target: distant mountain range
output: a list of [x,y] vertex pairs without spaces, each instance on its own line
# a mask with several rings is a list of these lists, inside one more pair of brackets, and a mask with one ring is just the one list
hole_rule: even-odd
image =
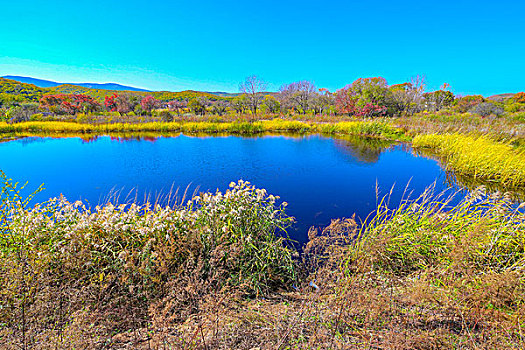
[[241,95],[241,93],[234,93],[218,91],[213,92],[211,91],[203,91],[206,93],[222,97],[235,97]]
[[[35,85],[40,88],[52,88],[59,87],[56,91],[60,93],[86,93],[83,91],[73,91],[75,86],[83,88],[112,91],[152,92],[154,91],[113,83],[61,83],[53,81],[21,76],[6,75],[0,78],[8,79],[22,83]],[[217,91],[212,92],[210,91],[206,91],[198,92],[200,91],[185,90],[189,93],[209,95],[207,97],[216,96],[220,98],[231,98],[241,95],[241,93],[236,93]],[[515,93],[504,93],[487,97],[487,99],[498,102],[502,102],[512,97]],[[275,95],[275,92],[265,92],[265,94]],[[160,91],[155,93],[161,93]]]
[[149,90],[134,87],[126,86],[120,84],[114,83],[60,83],[52,81],[33,78],[32,77],[14,76],[7,75],[2,77],[8,79],[17,81],[23,83],[32,84],[39,87],[44,88],[55,87],[61,85],[72,85],[84,87],[94,89],[106,90],[121,91],[137,91],[148,92]]

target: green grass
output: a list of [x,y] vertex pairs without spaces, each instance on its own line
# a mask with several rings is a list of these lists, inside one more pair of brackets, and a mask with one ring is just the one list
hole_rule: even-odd
[[495,196],[490,197],[485,194],[485,189],[481,187],[472,192],[464,199],[454,206],[450,205],[452,197],[435,196],[430,189],[414,200],[403,200],[398,207],[391,209],[385,204],[386,199],[382,200],[368,222],[363,225],[359,234],[360,240],[351,251],[349,265],[359,260],[365,260],[376,268],[402,274],[434,268],[447,270],[458,264],[469,265],[473,270],[484,273],[520,270],[525,267],[525,216],[516,209],[512,209],[512,203],[509,199]]
[[434,153],[442,158],[447,168],[456,172],[478,178],[496,181],[505,185],[517,187],[525,185],[525,150],[514,148],[509,142],[497,142],[485,136],[478,136],[455,134],[431,134],[416,136],[413,141],[413,146],[417,149],[429,149]]

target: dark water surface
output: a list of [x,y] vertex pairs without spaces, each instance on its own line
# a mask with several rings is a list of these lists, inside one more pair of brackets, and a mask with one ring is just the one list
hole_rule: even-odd
[[141,201],[147,192],[153,199],[158,194],[170,192],[170,188],[180,188],[179,194],[189,186],[189,191],[226,190],[229,183],[242,178],[288,202],[288,214],[296,217],[297,223],[290,233],[291,238],[304,242],[308,228],[313,225],[322,226],[329,224],[332,218],[349,217],[354,214],[363,219],[376,207],[376,182],[382,195],[387,194],[395,183],[391,203],[398,203],[407,185],[417,196],[435,182],[437,192],[448,188],[446,173],[435,160],[415,155],[407,145],[388,145],[381,142],[362,139],[336,139],[315,135],[294,137],[283,136],[240,137],[236,136],[194,137],[182,135],[175,137],[123,139],[104,136],[88,141],[77,138],[26,138],[0,144],[0,169],[16,181],[29,183],[29,188],[34,189],[44,182],[45,190],[35,198],[38,202],[62,194],[71,201],[79,199],[87,200],[93,206],[105,201],[111,191],[120,190],[120,200],[124,201],[130,190],[135,189]]

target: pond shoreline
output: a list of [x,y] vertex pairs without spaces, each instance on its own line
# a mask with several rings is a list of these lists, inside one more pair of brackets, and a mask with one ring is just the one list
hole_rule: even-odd
[[407,141],[408,139],[403,131],[384,122],[370,121],[356,121],[332,123],[323,123],[291,121],[277,119],[251,122],[160,122],[138,123],[85,124],[73,122],[25,122],[13,124],[0,123],[0,134],[16,135],[23,134],[29,134],[35,136],[50,134],[63,134],[67,133],[80,134],[108,134],[122,132],[148,132],[171,133],[178,132],[215,134],[219,133],[242,134],[255,134],[267,132],[289,132],[305,134],[310,133],[351,135],[381,138],[398,141]]
[[[267,133],[288,133],[301,135],[310,134],[318,134],[328,136],[347,135],[382,139],[389,141],[413,143],[415,148],[426,148],[437,153],[444,142],[436,143],[424,142],[420,140],[436,139],[440,134],[415,134],[407,129],[398,127],[386,121],[366,120],[327,122],[321,122],[286,120],[277,118],[272,120],[261,120],[250,122],[243,121],[231,122],[156,122],[134,123],[113,123],[91,124],[86,123],[49,121],[39,122],[26,122],[11,124],[0,121],[0,140],[8,140],[16,138],[31,136],[61,136],[98,135],[118,136],[125,134],[132,136],[138,133],[148,133],[147,137],[162,136],[172,136],[179,133],[187,134],[220,135],[263,135]],[[525,184],[525,172],[508,175],[513,172],[512,167],[503,170],[495,164],[491,165],[491,160],[484,157],[479,145],[464,140],[473,139],[487,143],[487,139],[472,133],[465,134],[459,133],[443,133],[449,135],[448,139],[462,140],[454,150],[448,150],[446,156],[440,155],[441,159],[447,167],[452,160],[454,169],[461,171],[463,175],[490,181],[495,181],[504,185],[510,183],[514,186]],[[504,141],[493,140],[488,139],[496,153],[494,155],[504,159],[516,159],[516,164],[525,158],[523,151],[514,147],[509,147],[501,154],[503,148],[497,146],[510,144]],[[453,160],[468,152],[471,156],[470,165],[464,162],[459,166]],[[487,170],[481,173],[476,171],[476,166],[486,166]],[[472,146],[479,151],[472,152]]]

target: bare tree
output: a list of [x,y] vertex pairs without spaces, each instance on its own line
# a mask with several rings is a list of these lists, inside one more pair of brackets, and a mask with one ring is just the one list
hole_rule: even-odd
[[306,81],[301,81],[283,85],[279,91],[279,98],[281,103],[285,109],[292,108],[297,108],[301,110],[304,115],[307,112],[313,99],[314,99],[316,94],[316,90],[315,86],[312,82],[304,80]]
[[251,111],[252,111],[253,115],[257,115],[257,110],[264,98],[263,92],[267,89],[267,83],[258,77],[254,75],[246,78],[244,82],[240,84],[239,88],[240,92],[246,95],[248,100],[248,104]]
[[425,90],[425,77],[420,75],[410,78],[410,82],[391,86],[390,89],[391,90],[398,109],[407,115],[411,115],[420,111],[424,108],[425,104],[424,94]]
[[228,106],[229,108],[229,103],[225,101],[219,100],[212,105],[212,113],[216,114],[220,116],[224,115],[227,111]]

